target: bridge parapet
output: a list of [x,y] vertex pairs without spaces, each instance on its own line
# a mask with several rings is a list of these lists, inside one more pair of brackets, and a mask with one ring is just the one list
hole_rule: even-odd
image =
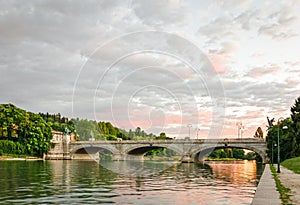
[[185,143],[222,143],[226,142],[231,143],[244,143],[242,142],[249,143],[264,143],[265,141],[261,139],[247,138],[238,139],[228,138],[221,138],[219,139],[188,139],[190,140],[185,139],[181,139],[161,140],[132,140],[112,141],[105,141],[107,140],[99,141],[73,141],[69,143],[72,144],[78,144],[76,145],[85,144],[149,144],[151,143],[160,144]]
[[183,139],[161,140],[123,140],[115,141],[75,141],[69,142],[67,146],[58,145],[55,149],[57,153],[61,149],[65,149],[60,152],[65,154],[63,155],[71,159],[77,159],[87,158],[91,157],[96,160],[98,152],[102,149],[105,149],[110,151],[113,155],[113,159],[117,160],[121,160],[142,159],[144,154],[148,151],[160,147],[164,147],[172,150],[176,152],[181,155],[183,159],[189,159],[186,161],[193,161],[198,159],[201,152],[218,148],[234,147],[248,149],[254,151],[259,154],[263,158],[263,162],[267,162],[266,150],[267,148],[266,143],[263,139],[245,138],[241,139],[227,138],[222,139],[218,138],[219,139]]

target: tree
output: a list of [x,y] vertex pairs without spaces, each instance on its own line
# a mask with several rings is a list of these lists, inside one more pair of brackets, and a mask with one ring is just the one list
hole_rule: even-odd
[[163,140],[167,138],[166,133],[162,132],[161,134],[160,132],[159,139],[161,139]]
[[293,123],[291,125],[291,129],[290,129],[292,133],[293,140],[293,144],[295,144],[295,156],[299,156],[300,154],[300,97],[298,97],[295,101],[294,105],[292,106],[290,110],[291,112],[291,118]]
[[[295,156],[296,150],[295,136],[294,136],[293,132],[290,131],[292,126],[293,126],[293,122],[291,118],[287,118],[282,121],[275,125],[274,125],[268,129],[267,137],[266,138],[267,146],[268,148],[267,153],[270,159],[272,159],[272,149],[273,151],[273,159],[275,163],[277,162],[277,158],[278,148],[277,143],[278,137],[278,133],[279,131],[280,155],[281,160],[284,160]],[[288,130],[281,129],[284,127],[282,126],[286,126],[290,129]]]
[[0,110],[1,134],[0,139],[5,140],[12,141],[9,143],[4,143],[4,145],[11,146],[8,144],[14,143],[16,147],[24,147],[21,149],[18,150],[22,150],[23,154],[28,154],[32,155],[41,156],[49,151],[50,147],[50,141],[52,137],[51,128],[50,126],[40,115],[28,112],[19,108],[12,104],[0,104]]
[[259,138],[263,139],[263,132],[261,128],[262,127],[258,127],[255,133],[254,138]]
[[139,127],[138,126],[135,130],[135,135],[137,136],[141,136],[141,128]]
[[233,158],[241,159],[245,159],[245,151],[243,149],[233,148],[232,153],[233,151]]
[[81,141],[88,141],[90,139],[91,135],[92,132],[93,134],[95,139],[98,139],[100,137],[100,133],[98,132],[96,128],[97,124],[95,121],[91,121],[86,119],[82,120],[80,120],[75,122],[75,124],[76,130],[78,134]]

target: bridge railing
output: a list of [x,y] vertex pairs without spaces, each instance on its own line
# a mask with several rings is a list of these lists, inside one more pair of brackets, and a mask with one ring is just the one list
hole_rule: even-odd
[[118,144],[122,143],[127,144],[147,144],[151,143],[154,144],[158,144],[185,143],[233,143],[259,143],[266,142],[262,139],[256,138],[241,138],[243,139],[237,138],[217,138],[213,139],[180,139],[160,140],[130,140],[110,141],[105,141],[107,140],[99,141],[73,141],[70,143],[75,144],[103,144]]

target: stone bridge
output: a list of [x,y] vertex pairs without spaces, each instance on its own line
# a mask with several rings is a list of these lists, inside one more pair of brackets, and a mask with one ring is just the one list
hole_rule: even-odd
[[99,151],[103,150],[107,150],[111,152],[113,156],[113,160],[142,160],[145,153],[151,150],[159,148],[166,148],[174,151],[181,156],[181,162],[193,162],[200,161],[211,153],[214,149],[229,148],[240,148],[250,150],[255,152],[261,156],[263,163],[268,163],[269,160],[266,153],[267,147],[266,142],[261,139],[250,138],[238,139],[229,139],[203,139],[193,140],[189,139],[167,140],[141,140],[97,141],[73,141],[69,142],[65,141],[56,143],[55,147],[47,154],[46,159],[92,159],[99,160]]

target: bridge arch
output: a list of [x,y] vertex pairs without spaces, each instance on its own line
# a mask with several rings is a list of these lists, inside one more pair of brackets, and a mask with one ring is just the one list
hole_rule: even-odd
[[182,150],[178,149],[175,145],[174,147],[167,144],[168,145],[160,144],[151,144],[149,145],[139,145],[131,147],[125,150],[125,153],[128,155],[144,156],[146,152],[147,153],[149,151],[160,148],[165,148],[171,150],[175,152],[179,155],[182,155]]
[[191,154],[191,156],[194,161],[200,161],[207,156],[213,151],[217,149],[236,148],[242,149],[246,149],[252,151],[256,153],[261,157],[262,161],[264,164],[268,162],[268,158],[265,150],[262,150],[256,147],[247,145],[219,145],[215,146],[207,146],[200,148],[202,149],[194,150]]
[[114,154],[117,150],[115,149],[111,146],[107,146],[103,145],[105,146],[98,145],[94,146],[96,145],[77,145],[70,149],[70,154],[74,154],[80,150],[85,150],[90,153],[94,153],[99,152],[99,151],[104,149],[105,150],[109,151]]
[[70,155],[71,159],[83,159],[87,160],[91,159],[98,160],[100,159],[99,153],[101,150],[105,150],[108,151],[114,155],[117,151],[114,147],[110,146],[100,145],[95,145],[85,144],[87,145],[81,144],[83,145],[78,145],[71,148],[70,151]]

